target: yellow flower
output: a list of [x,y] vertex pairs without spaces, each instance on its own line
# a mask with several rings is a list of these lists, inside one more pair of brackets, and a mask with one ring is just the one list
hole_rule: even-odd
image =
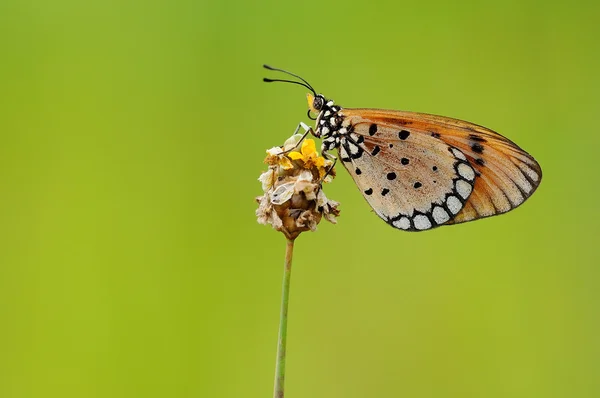
[[306,169],[310,169],[315,166],[318,168],[323,168],[325,164],[325,160],[322,156],[321,158],[316,151],[315,142],[311,139],[305,139],[302,144],[301,148],[301,152],[294,151],[289,153],[288,157],[293,160],[302,160]]

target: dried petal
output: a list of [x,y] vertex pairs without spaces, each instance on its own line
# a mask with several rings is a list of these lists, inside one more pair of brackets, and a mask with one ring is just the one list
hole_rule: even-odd
[[293,169],[294,166],[293,165],[291,161],[286,157],[285,156],[281,156],[280,159],[280,164],[283,169],[288,170]]
[[271,148],[266,151],[268,155],[273,156],[278,156],[282,154],[283,150],[281,147],[276,146]]
[[285,202],[292,198],[295,190],[295,182],[290,182],[279,186],[271,193],[271,203],[275,205],[280,205]]
[[275,170],[270,168],[269,170],[261,174],[259,178],[258,179],[262,184],[262,186],[263,192],[267,192],[274,184],[276,180]]

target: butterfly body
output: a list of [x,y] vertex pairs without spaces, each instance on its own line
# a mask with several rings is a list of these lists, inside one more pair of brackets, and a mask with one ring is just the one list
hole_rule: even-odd
[[308,94],[309,111],[317,115],[315,127],[311,132],[322,141],[321,151],[326,157],[330,151],[337,150],[339,159],[350,174],[366,200],[379,217],[395,228],[407,231],[422,231],[445,225],[460,223],[504,213],[517,207],[530,197],[540,184],[542,176],[541,168],[534,158],[510,140],[487,128],[466,121],[423,113],[363,108],[343,108],[314,91],[310,85],[301,79],[315,95]]

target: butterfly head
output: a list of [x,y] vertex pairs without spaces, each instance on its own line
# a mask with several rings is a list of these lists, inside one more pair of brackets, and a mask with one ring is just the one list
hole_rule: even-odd
[[326,100],[324,96],[320,94],[314,95],[310,93],[307,94],[307,99],[310,112],[315,113],[313,114],[318,114],[322,111],[325,106],[327,101]]
[[309,93],[307,97],[309,109],[309,118],[311,113],[316,114],[316,129],[314,133],[315,137],[328,136],[333,130],[330,125],[331,119],[335,122],[338,118],[339,106],[334,106],[334,101],[326,99],[323,95],[319,94],[313,95]]
[[[334,106],[334,102],[325,98],[323,95],[317,93],[309,83],[304,79],[297,75],[287,71],[266,65],[263,65],[265,69],[281,72],[300,80],[274,79],[264,78],[263,82],[284,82],[299,85],[309,89],[312,92],[307,95],[309,109],[308,114],[311,119],[316,120],[316,126],[314,134],[317,138],[322,137],[326,138],[334,134],[340,127],[342,120],[342,116],[340,112],[341,108],[338,106]],[[311,113],[317,115],[316,118],[310,117]]]

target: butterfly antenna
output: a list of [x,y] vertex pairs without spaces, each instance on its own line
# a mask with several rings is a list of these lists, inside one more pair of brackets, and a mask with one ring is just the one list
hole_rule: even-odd
[[300,85],[308,89],[313,92],[313,93],[316,97],[316,94],[313,88],[306,84],[302,82],[294,81],[290,80],[274,79],[263,78],[263,81],[266,82],[285,82]]
[[301,82],[296,82],[288,80],[270,79],[263,79],[263,81],[268,82],[273,82],[277,81],[284,82],[296,83],[297,84],[302,85],[310,90],[315,96],[317,95],[315,90],[314,89],[306,80],[299,76],[295,74],[285,70],[277,68],[272,67],[268,65],[263,65],[264,68],[269,70],[278,71],[300,79],[304,84],[299,83]]

